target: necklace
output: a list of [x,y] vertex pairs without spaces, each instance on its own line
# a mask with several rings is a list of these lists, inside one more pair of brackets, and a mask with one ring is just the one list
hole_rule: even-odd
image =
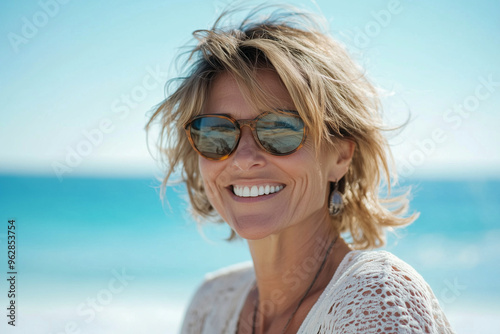
[[[320,274],[326,262],[326,260],[330,252],[338,238],[338,234],[328,248],[321,264],[312,282],[309,286],[305,293],[300,300],[295,309],[289,318],[285,326],[281,332],[281,334],[284,334],[295,314],[298,310],[300,306],[312,288]],[[255,334],[255,329],[256,317],[258,309],[259,301],[257,294],[257,303],[255,304],[253,316],[252,329],[252,334]]]

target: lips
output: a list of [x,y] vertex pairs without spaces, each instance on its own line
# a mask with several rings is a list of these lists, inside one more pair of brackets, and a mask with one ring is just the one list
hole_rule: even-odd
[[284,188],[284,185],[277,185],[264,184],[260,185],[246,186],[233,185],[232,188],[234,194],[239,197],[254,197],[263,196],[279,192]]

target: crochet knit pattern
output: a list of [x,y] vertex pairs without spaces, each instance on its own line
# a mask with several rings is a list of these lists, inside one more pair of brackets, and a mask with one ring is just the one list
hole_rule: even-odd
[[[440,307],[438,302],[431,289],[421,276],[410,266],[395,256],[385,251],[351,251],[345,257],[322,294],[310,311],[299,329],[299,334],[325,334],[382,333],[386,334],[399,333],[454,333]],[[254,283],[255,276],[251,262],[229,267],[207,275],[204,282],[195,295],[186,313],[181,334],[235,334],[239,316],[247,295]]]

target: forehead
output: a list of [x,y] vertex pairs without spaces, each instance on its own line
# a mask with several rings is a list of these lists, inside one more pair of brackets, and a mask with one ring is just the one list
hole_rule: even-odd
[[251,94],[249,88],[239,83],[232,74],[225,72],[217,75],[212,82],[208,92],[207,100],[203,109],[203,114],[228,114],[238,119],[244,119],[253,118],[265,110],[270,109],[294,109],[293,102],[287,90],[277,74],[271,70],[259,70],[255,76],[257,87],[254,88]]

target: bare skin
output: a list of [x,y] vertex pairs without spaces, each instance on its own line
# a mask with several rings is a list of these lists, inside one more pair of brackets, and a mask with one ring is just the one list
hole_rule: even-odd
[[[337,235],[328,211],[329,184],[343,177],[348,170],[354,150],[354,143],[347,140],[339,141],[335,148],[314,146],[313,140],[308,138],[302,148],[293,154],[285,156],[275,156],[266,152],[257,145],[249,128],[243,127],[239,147],[228,159],[216,162],[199,157],[199,165],[207,195],[212,205],[238,235],[247,239],[254,265],[257,285],[248,295],[240,316],[238,333],[252,333],[254,306],[259,300],[259,309],[256,320],[255,333],[281,333],[313,280],[324,258],[328,247]],[[214,81],[204,110],[205,114],[228,114],[237,119],[254,119],[260,112],[247,102],[235,80],[229,74],[221,74]],[[351,249],[340,237],[328,257],[325,265],[313,287],[294,316],[286,332],[295,333],[329,282],[343,258]],[[257,77],[262,86],[274,96],[277,103],[276,108],[294,110],[293,101],[276,73],[262,70]],[[257,186],[266,184],[283,186],[282,190],[274,194],[249,198],[238,196],[232,190],[234,186]]]
[[[243,334],[252,333],[252,325],[255,308],[255,303],[259,300],[260,304],[256,319],[255,333],[281,333],[296,307],[299,300],[304,294],[312,281],[313,278],[307,270],[308,266],[295,267],[294,277],[297,279],[287,284],[283,282],[283,276],[290,277],[283,275],[281,279],[281,285],[275,291],[273,298],[265,299],[257,295],[262,292],[256,288],[252,289],[248,295],[244,305],[240,314],[237,333]],[[346,254],[351,251],[350,247],[345,243],[343,239],[339,238],[333,248],[321,273],[312,289],[295,314],[285,333],[296,333],[309,312],[321,295],[333,276]],[[315,274],[320,265],[324,253],[321,253],[321,259],[314,261],[315,265],[311,272]],[[295,284],[300,281],[300,285]],[[273,312],[268,312],[274,308]]]

